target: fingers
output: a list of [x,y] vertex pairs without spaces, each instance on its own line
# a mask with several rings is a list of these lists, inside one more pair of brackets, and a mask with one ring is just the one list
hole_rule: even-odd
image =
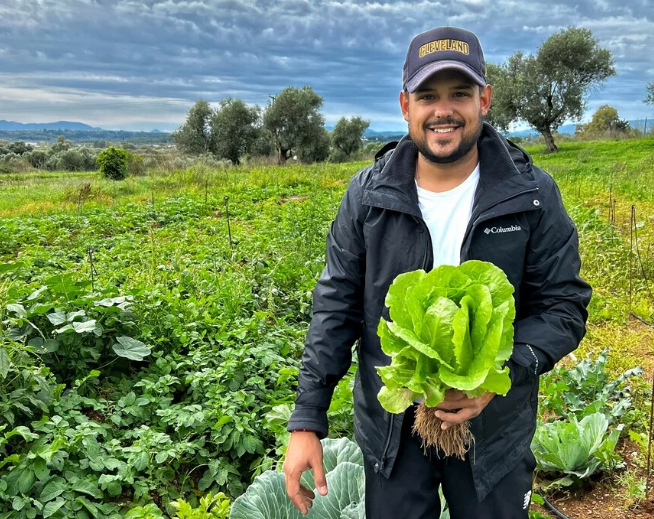
[[292,474],[287,474],[285,479],[286,483],[287,494],[293,503],[303,515],[307,514],[312,505],[312,500],[315,496],[313,492],[300,484],[300,474],[290,473]]
[[312,495],[314,493],[305,487],[300,486],[300,491],[296,494],[292,496],[289,496],[294,505],[296,506],[303,515],[306,515],[313,504],[312,499],[308,495],[309,491]]
[[307,514],[307,506],[305,502],[305,497],[300,491],[300,473],[293,471],[287,471],[284,466],[286,488],[287,494],[293,503],[303,514]]
[[[285,479],[287,494],[293,503],[304,516],[313,505],[313,499],[316,497],[314,492],[300,484],[300,478],[302,471],[293,470],[289,470],[285,468]],[[328,490],[323,464],[322,456],[320,456],[310,463],[313,472],[315,485],[321,495],[326,495]]]
[[479,398],[475,398],[471,399],[468,398],[460,400],[451,400],[453,401],[446,400],[442,402],[435,407],[436,409],[452,411],[450,410],[457,410],[467,408],[474,408],[479,406],[480,402]]
[[324,470],[322,457],[318,458],[312,464],[313,473],[315,485],[318,491],[322,496],[326,495],[328,491],[326,479]]
[[300,485],[300,493],[302,493],[302,495],[307,497],[311,500],[315,498],[315,495],[313,491],[306,487],[302,485]]
[[443,423],[441,427],[444,430],[454,425],[463,423],[473,418],[479,414],[478,408],[465,408],[455,412],[448,412],[440,410],[435,412],[437,417],[442,420]]

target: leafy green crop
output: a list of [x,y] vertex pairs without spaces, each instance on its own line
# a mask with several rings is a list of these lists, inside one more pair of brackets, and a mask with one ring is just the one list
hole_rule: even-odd
[[631,411],[632,415],[637,414],[632,405],[632,388],[627,383],[630,378],[640,376],[643,372],[641,367],[631,368],[610,381],[606,366],[608,359],[608,349],[603,349],[594,361],[588,358],[584,359],[571,369],[563,366],[557,367],[541,379],[540,394],[541,410],[547,412],[549,422],[557,417],[567,418],[574,415],[579,419],[596,412],[602,412],[607,418],[610,425],[620,421],[626,424],[624,415]]
[[[305,517],[309,519],[365,519],[365,480],[362,453],[357,444],[345,438],[335,439],[326,438],[321,441],[323,448],[323,461],[329,490],[326,496],[322,496],[314,488],[314,480],[310,471],[304,471],[301,480],[302,485],[315,490],[314,504]],[[284,473],[268,470],[256,478],[245,494],[236,499],[231,508],[230,519],[299,519],[304,517],[287,496]],[[449,519],[449,511],[440,489],[441,509],[440,519]]]
[[503,368],[503,363],[511,356],[513,345],[513,321],[515,316],[514,289],[502,270],[489,262],[470,260],[458,266],[442,265],[427,273],[421,270],[404,273],[396,277],[384,301],[390,310],[391,323],[381,318],[378,329],[382,350],[393,359],[390,365],[376,368],[384,384],[378,395],[380,403],[388,412],[399,413],[406,409],[416,398],[424,397],[426,406],[434,407],[444,400],[444,392],[451,387],[462,390],[470,397],[476,397],[488,391],[504,395],[510,388],[509,368]]
[[605,437],[609,423],[607,418],[601,413],[595,413],[584,417],[580,422],[573,416],[570,422],[564,421],[556,421],[552,423],[539,424],[531,444],[532,451],[536,457],[538,469],[547,472],[554,473],[555,479],[549,483],[547,487],[568,486],[578,483],[601,469],[613,469],[621,466],[621,457],[614,451],[623,425],[617,426]]

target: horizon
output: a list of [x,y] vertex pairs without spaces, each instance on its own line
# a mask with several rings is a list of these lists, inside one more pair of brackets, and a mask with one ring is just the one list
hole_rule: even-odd
[[[183,123],[189,108],[201,97],[215,106],[226,96],[236,97],[251,105],[266,106],[270,97],[288,86],[310,85],[325,100],[321,110],[327,125],[333,125],[341,117],[359,116],[370,121],[371,131],[398,131],[405,126],[397,101],[401,86],[401,70],[408,44],[414,35],[438,25],[457,25],[478,34],[487,63],[500,63],[519,50],[532,54],[546,38],[570,24],[591,29],[599,44],[613,52],[617,74],[591,92],[582,123],[603,103],[616,107],[622,119],[635,120],[654,115],[644,103],[646,82],[654,80],[654,59],[649,51],[654,43],[654,6],[646,0],[626,0],[617,7],[604,0],[558,0],[544,11],[540,5],[520,4],[520,24],[515,24],[515,1],[501,0],[487,5],[480,0],[443,0],[437,4],[423,1],[378,2],[346,1],[271,0],[265,5],[247,0],[195,0],[191,2],[115,0],[101,3],[72,0],[42,3],[37,0],[7,0],[0,8],[0,27],[3,31],[0,55],[4,65],[0,77],[0,119],[29,123],[65,120],[76,121],[110,130],[170,132]],[[437,21],[433,15],[436,4],[440,10]],[[521,123],[515,131],[529,127]]]

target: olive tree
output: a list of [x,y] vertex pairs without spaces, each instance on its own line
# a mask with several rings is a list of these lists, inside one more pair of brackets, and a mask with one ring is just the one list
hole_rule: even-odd
[[645,98],[644,103],[652,105],[654,105],[654,82],[649,82],[647,85],[646,89],[647,93]]
[[324,127],[324,119],[319,111],[324,100],[309,86],[305,86],[301,88],[287,87],[275,96],[273,102],[266,108],[263,118],[263,125],[271,136],[277,152],[279,164],[284,164],[293,153],[299,154],[304,150],[312,149],[315,145],[313,141],[317,137],[324,142],[324,136],[321,132]]
[[241,100],[228,97],[220,101],[220,106],[212,115],[210,121],[210,150],[216,157],[230,160],[234,165],[238,165],[242,156],[250,151],[258,135],[257,124],[260,118],[260,110],[258,106],[250,107]]
[[210,120],[213,113],[208,101],[200,99],[189,110],[185,123],[173,132],[171,137],[176,146],[181,152],[193,155],[203,154],[209,152],[210,138]]
[[345,161],[349,159],[363,147],[362,139],[363,134],[369,126],[369,121],[365,120],[360,117],[353,117],[349,119],[342,117],[337,122],[331,134],[331,141],[333,149],[333,160],[337,162]]
[[569,27],[554,34],[542,43],[535,55],[519,52],[511,56],[504,64],[489,68],[492,77],[494,73],[497,83],[490,115],[499,126],[523,119],[544,137],[549,152],[558,151],[552,133],[568,119],[579,120],[583,115],[588,94],[606,79],[615,74],[613,57],[608,49],[601,48],[589,29]]

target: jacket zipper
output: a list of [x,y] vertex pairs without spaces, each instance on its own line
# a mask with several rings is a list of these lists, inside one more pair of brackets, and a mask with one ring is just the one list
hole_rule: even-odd
[[[537,191],[539,187],[534,187],[514,194],[495,202],[483,210],[482,214],[480,214],[466,232],[462,244],[464,243],[469,233],[471,233],[479,222],[486,220],[482,218],[484,212],[501,203],[529,192]],[[427,241],[427,245],[423,259],[423,269],[427,272],[432,269],[427,264],[430,248],[433,247],[429,230],[424,220],[414,215],[412,215],[426,233]],[[395,414],[390,413],[390,417],[386,441],[382,455],[380,467],[383,470],[385,463],[387,453],[390,443],[392,430],[394,422]],[[524,211],[522,210],[505,213],[499,216],[511,214]]]
[[386,442],[382,456],[380,465],[380,469],[383,470],[385,464],[386,456],[388,449],[390,445],[390,441],[392,436],[392,431],[394,420],[395,414],[390,413],[390,417],[389,424],[387,432],[387,437]]
[[[414,218],[421,226],[427,238],[427,246],[423,258],[423,269],[427,272],[432,269],[428,265],[429,252],[432,247],[431,236],[430,238],[429,230],[424,220],[414,215],[413,216]],[[386,443],[383,452],[380,465],[380,469],[384,469],[387,452],[389,447],[392,434],[392,429],[394,422],[395,414],[391,413],[387,435]]]

